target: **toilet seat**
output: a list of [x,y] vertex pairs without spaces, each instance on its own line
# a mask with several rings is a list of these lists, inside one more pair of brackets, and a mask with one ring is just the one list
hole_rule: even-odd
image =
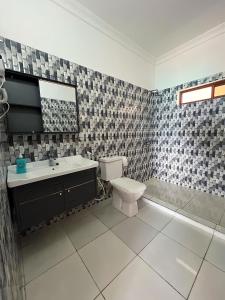
[[111,180],[110,182],[112,185],[113,186],[118,189],[127,193],[141,193],[145,191],[146,187],[146,185],[142,183],[138,182],[135,180],[125,177],[122,177]]

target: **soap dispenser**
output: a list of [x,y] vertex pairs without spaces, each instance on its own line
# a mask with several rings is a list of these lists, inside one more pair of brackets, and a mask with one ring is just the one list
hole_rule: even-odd
[[19,174],[26,173],[26,159],[24,158],[23,157],[21,153],[18,158],[16,160],[16,173]]

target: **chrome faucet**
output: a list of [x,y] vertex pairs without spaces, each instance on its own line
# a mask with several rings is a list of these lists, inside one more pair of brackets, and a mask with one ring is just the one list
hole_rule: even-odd
[[49,166],[55,166],[59,164],[54,156],[53,147],[51,147],[48,155],[49,157]]

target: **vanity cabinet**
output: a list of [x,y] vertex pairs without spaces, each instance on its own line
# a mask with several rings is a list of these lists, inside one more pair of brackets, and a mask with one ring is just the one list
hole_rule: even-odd
[[30,201],[26,202],[22,202],[18,207],[18,216],[20,219],[19,226],[21,230],[23,230],[32,226],[40,224],[40,223],[50,219],[56,215],[57,215],[63,212],[65,208],[64,201],[64,197],[63,192],[58,192],[56,193],[44,196],[40,198],[34,199]]
[[[79,205],[87,203],[89,200],[93,199],[93,195],[97,194],[96,193],[96,185],[95,181],[87,181],[89,182],[82,183],[78,185],[69,187],[65,191],[65,202],[66,210],[69,210]],[[85,194],[85,198],[84,196]]]
[[14,208],[19,231],[23,231],[31,227],[47,221],[53,217],[65,212],[67,212],[73,208],[85,204],[96,197],[97,190],[96,189],[96,168],[90,169],[65,175],[56,177],[27,184],[12,188],[9,188],[10,199]]

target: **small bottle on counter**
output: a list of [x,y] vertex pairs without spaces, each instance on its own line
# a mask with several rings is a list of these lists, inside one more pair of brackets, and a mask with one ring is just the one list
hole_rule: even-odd
[[24,158],[23,157],[21,153],[18,158],[16,160],[16,173],[19,174],[26,173],[27,169],[26,171],[26,159]]

